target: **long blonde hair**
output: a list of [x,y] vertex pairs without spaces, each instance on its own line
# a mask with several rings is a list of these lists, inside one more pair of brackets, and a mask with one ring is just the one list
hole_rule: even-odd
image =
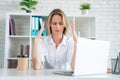
[[52,32],[50,25],[52,18],[54,15],[60,15],[62,18],[63,22],[65,26],[64,27],[63,34],[66,35],[68,29],[68,25],[67,18],[64,12],[60,9],[54,9],[49,15],[48,17],[47,24],[48,35],[50,35]]

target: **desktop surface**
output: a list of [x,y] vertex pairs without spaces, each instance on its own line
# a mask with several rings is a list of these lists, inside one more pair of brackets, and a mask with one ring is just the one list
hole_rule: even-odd
[[34,70],[30,69],[32,70],[23,71],[19,71],[16,69],[0,69],[0,80],[23,80],[21,79],[26,80],[89,80],[87,79],[92,80],[120,80],[120,75],[107,74],[103,75],[98,75],[84,76],[69,76],[56,74],[52,73],[56,70]]

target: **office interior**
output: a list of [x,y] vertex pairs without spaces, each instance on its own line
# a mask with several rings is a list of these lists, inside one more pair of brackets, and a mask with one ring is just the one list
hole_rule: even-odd
[[[118,54],[120,51],[120,0],[37,0],[38,2],[38,4],[36,6],[36,10],[34,10],[33,9],[32,14],[38,15],[40,14],[45,15],[47,16],[53,9],[58,8],[62,9],[65,13],[66,15],[70,16],[70,20],[74,20],[74,18],[72,17],[87,16],[91,16],[95,18],[94,31],[94,36],[93,38],[97,40],[101,40],[110,41],[110,48],[109,57],[108,66],[111,66],[111,59],[116,59]],[[21,6],[19,4],[21,0],[0,0],[0,33],[1,31],[0,38],[0,68],[3,69],[5,68],[5,63],[4,63],[6,59],[5,60],[6,53],[5,55],[6,50],[9,50],[5,47],[6,35],[7,34],[6,32],[7,28],[6,27],[7,23],[6,22],[8,13],[12,13],[16,15],[17,13],[22,14],[28,14],[23,10],[21,10]],[[86,2],[90,3],[91,8],[87,14],[82,14],[82,11],[80,9],[80,4]],[[82,35],[81,34],[78,30],[78,36]],[[77,24],[77,26],[81,27],[81,24]],[[20,49],[19,47],[18,52]],[[89,33],[88,34],[89,36]]]

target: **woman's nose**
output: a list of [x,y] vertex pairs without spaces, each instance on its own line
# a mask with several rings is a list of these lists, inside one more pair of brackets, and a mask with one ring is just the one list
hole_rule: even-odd
[[59,26],[61,25],[57,24],[57,28],[61,27]]

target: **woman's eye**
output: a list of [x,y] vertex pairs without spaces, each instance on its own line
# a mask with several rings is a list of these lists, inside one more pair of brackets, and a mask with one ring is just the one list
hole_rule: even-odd
[[61,25],[63,25],[63,22],[58,23]]
[[58,23],[54,22],[51,24],[55,25]]

